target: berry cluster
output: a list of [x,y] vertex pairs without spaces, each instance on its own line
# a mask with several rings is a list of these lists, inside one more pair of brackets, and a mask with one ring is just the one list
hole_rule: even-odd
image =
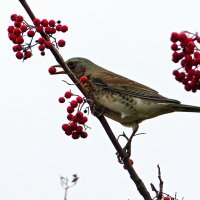
[[[134,163],[132,159],[129,159],[130,164],[133,165]],[[127,169],[127,168],[124,164],[123,167],[126,171]]]
[[173,43],[171,46],[172,51],[173,49],[172,60],[175,64],[180,62],[181,67],[178,69],[173,71],[173,75],[174,75],[176,80],[184,85],[185,90],[188,91],[197,92],[195,91],[200,90],[200,68],[199,70],[200,62],[200,51],[197,46],[200,42],[200,37],[196,34],[191,33],[186,31],[178,33],[177,32],[173,32],[170,39]]
[[88,135],[86,131],[87,126],[85,124],[88,120],[88,118],[83,114],[87,113],[87,110],[84,110],[84,112],[81,111],[86,101],[81,97],[73,94],[72,95],[71,91],[66,91],[64,97],[60,97],[59,100],[60,103],[64,103],[65,101],[65,99],[69,99],[73,96],[76,96],[76,99],[74,99],[69,102],[70,104],[67,108],[67,118],[69,121],[69,122],[62,125],[62,128],[66,135],[70,136],[74,139],[78,139],[79,137],[84,138],[86,138]]
[[[57,42],[54,36],[53,38],[53,36],[57,31],[60,32],[66,32],[69,28],[65,25],[61,25],[60,21],[55,22],[54,20],[49,20],[45,19],[41,20],[37,18],[36,17],[33,21],[33,25],[29,25],[24,19],[22,15],[12,14],[11,16],[11,20],[12,20],[14,24],[9,26],[7,30],[9,39],[14,43],[13,50],[16,54],[17,59],[22,59],[24,60],[31,57],[32,55],[32,47],[38,44],[38,48],[41,53],[41,55],[45,55],[45,49],[49,49],[50,48],[54,45],[58,48],[59,47],[64,47],[65,45],[65,40],[61,39]],[[46,34],[46,39],[43,37],[39,37],[33,44],[33,38],[35,37],[36,33],[45,34]],[[28,37],[29,38],[29,42],[25,41]]]

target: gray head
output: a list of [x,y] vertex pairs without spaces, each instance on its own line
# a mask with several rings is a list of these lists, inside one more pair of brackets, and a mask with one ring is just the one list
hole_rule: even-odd
[[94,70],[98,69],[97,68],[101,69],[102,68],[98,66],[89,60],[85,58],[77,57],[69,59],[66,62],[66,63],[68,66],[77,77],[79,78],[84,75],[88,76],[89,75],[95,72]]

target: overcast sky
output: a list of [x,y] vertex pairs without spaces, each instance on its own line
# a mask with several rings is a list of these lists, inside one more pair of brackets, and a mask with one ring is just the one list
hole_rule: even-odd
[[[75,187],[70,189],[68,196],[68,200],[79,200],[142,199],[138,193],[128,174],[117,161],[115,150],[95,116],[89,116],[89,137],[84,140],[73,140],[62,133],[61,126],[66,120],[65,105],[58,104],[57,99],[71,88],[74,92],[78,93],[76,88],[67,86],[62,80],[69,80],[66,75],[50,76],[47,69],[57,62],[49,52],[42,58],[36,48],[33,51],[34,57],[24,62],[17,60],[12,50],[12,45],[7,36],[7,27],[11,24],[10,15],[14,13],[21,14],[30,22],[29,18],[19,2],[15,1],[5,1],[1,7],[1,43],[0,47],[1,57],[0,63],[1,67],[0,80],[1,101],[0,106],[0,157],[1,161],[0,180],[0,199],[9,200],[63,200],[64,192],[59,181],[60,175],[71,177],[72,174],[77,173],[80,179]],[[171,73],[178,66],[171,62],[170,37],[171,32],[186,30],[197,33],[200,29],[199,16],[200,1],[170,0],[166,1],[154,0],[150,1],[116,0],[103,0],[99,1],[89,0],[82,1],[78,0],[68,1],[60,0],[54,1],[42,0],[27,1],[37,17],[51,19],[60,20],[69,26],[69,32],[58,36],[66,40],[66,47],[59,50],[65,59],[78,56],[87,58],[101,66],[147,85],[159,91],[162,95],[179,100],[184,104],[200,105],[200,91],[194,94],[186,92],[181,85],[175,81]],[[161,167],[164,184],[164,192],[174,195],[176,191],[179,199],[196,199],[199,192],[200,167],[199,154],[200,148],[199,144],[200,138],[199,134],[200,114],[173,113],[143,122],[140,126],[139,132],[148,133],[134,138],[132,158],[135,162],[134,166],[139,175],[143,180],[150,191],[150,182],[158,186],[157,173],[157,163]],[[128,135],[132,130],[124,127],[118,123],[108,120],[116,136],[125,131]]]

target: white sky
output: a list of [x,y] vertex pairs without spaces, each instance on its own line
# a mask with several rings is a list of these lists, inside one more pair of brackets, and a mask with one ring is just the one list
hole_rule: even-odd
[[[77,185],[69,191],[68,200],[79,200],[142,199],[138,193],[128,174],[117,161],[114,149],[97,119],[90,115],[88,123],[92,128],[87,139],[75,141],[64,135],[60,127],[65,122],[66,116],[65,106],[58,103],[57,100],[69,87],[62,82],[63,79],[69,80],[65,75],[50,76],[47,71],[49,66],[57,63],[51,54],[47,53],[45,57],[41,57],[35,47],[34,56],[23,63],[16,59],[11,49],[12,44],[7,38],[7,28],[11,23],[9,16],[14,13],[21,14],[30,22],[29,18],[19,2],[16,0],[11,2],[6,0],[1,7],[1,43],[0,47],[1,57],[0,89],[1,93],[0,116],[0,157],[1,161],[0,180],[0,199],[9,200],[27,200],[63,200],[64,192],[59,182],[59,175],[70,176],[76,172],[80,178]],[[200,1],[172,0],[165,1],[155,0],[150,1],[114,0],[108,0],[94,1],[90,0],[80,1],[76,0],[70,1],[59,0],[55,1],[42,0],[28,1],[37,18],[58,19],[69,26],[69,33],[58,36],[67,40],[67,46],[59,51],[66,59],[78,56],[85,57],[100,65],[113,71],[145,84],[159,91],[162,95],[179,100],[184,103],[196,105],[200,105],[199,98],[199,92],[195,94],[185,92],[181,84],[175,81],[171,73],[177,66],[171,62],[170,40],[170,32],[186,30],[195,32],[200,30],[199,17]],[[133,145],[133,156],[135,169],[150,191],[150,183],[158,184],[156,164],[160,164],[164,183],[164,191],[173,195],[176,191],[179,198],[190,199],[196,199],[199,192],[200,167],[199,154],[200,149],[199,142],[199,130],[200,114],[174,113],[149,120],[141,124],[139,132],[149,133],[136,138]],[[132,129],[125,128],[116,122],[109,121],[116,135],[120,134],[124,131],[128,134]],[[73,91],[77,91],[74,86]]]

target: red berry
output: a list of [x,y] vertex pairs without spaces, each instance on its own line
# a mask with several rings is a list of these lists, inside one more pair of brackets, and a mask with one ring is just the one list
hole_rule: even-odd
[[56,29],[54,28],[52,28],[51,33],[51,34],[55,34],[56,33]]
[[200,43],[200,37],[197,37],[197,42]]
[[73,115],[74,114],[70,113],[67,115],[67,119],[70,121],[74,120],[73,119]]
[[52,32],[52,28],[50,27],[45,27],[44,31],[45,31],[46,34],[51,34]]
[[76,132],[72,132],[72,137],[73,139],[77,139],[81,136]]
[[38,43],[40,44],[44,44],[45,42],[45,38],[41,37],[38,39]]
[[63,124],[62,127],[63,130],[65,131],[69,130],[69,127],[71,127],[67,124]]
[[50,48],[52,48],[53,44],[49,41],[45,40],[45,47],[49,49]]
[[195,53],[194,51],[194,58],[200,57],[200,52],[196,51]]
[[22,45],[18,44],[19,45],[16,45],[17,52],[18,51],[24,50],[23,49]]
[[43,32],[43,26],[39,25],[41,26],[37,26],[36,28],[36,32],[40,32],[39,33]]
[[20,51],[19,50],[16,54],[17,59],[22,59],[23,57],[23,53]]
[[178,41],[179,39],[179,34],[177,32],[173,32],[172,31],[170,40],[174,43]]
[[44,51],[45,50],[45,46],[43,45],[39,45],[38,48],[40,51]]
[[188,62],[184,59],[181,60],[181,65],[182,67],[186,67],[186,66]]
[[15,41],[16,37],[17,36],[13,33],[9,33],[8,36],[10,40]]
[[55,25],[55,21],[53,20],[49,20],[49,22],[48,23],[50,27],[54,27]]
[[192,56],[190,55],[186,55],[185,57],[185,61],[191,61],[192,60]]
[[87,132],[83,131],[80,133],[80,136],[83,138],[87,138],[88,134]]
[[89,79],[85,76],[82,76],[80,79],[80,80],[82,83],[86,83],[88,80]]
[[64,96],[66,97],[64,98],[68,98],[66,99],[71,98],[72,94],[71,91],[67,91]]
[[41,21],[39,20],[41,19],[35,18],[33,21],[33,23],[36,27],[39,26]]
[[73,113],[74,112],[74,108],[70,106],[67,107],[67,112],[69,113]]
[[133,165],[133,163],[134,163],[132,159],[129,159],[130,164]]
[[83,131],[83,127],[79,125],[79,126],[76,127],[76,131],[78,132],[82,132]]
[[21,25],[21,27],[20,28],[22,32],[26,32],[27,30],[27,26],[25,25]]
[[72,121],[77,123],[78,122],[78,118],[76,114],[74,117],[73,115]]
[[32,52],[30,51],[26,51],[24,55],[25,60],[26,59],[31,57],[32,56]]
[[77,126],[76,122],[71,122],[70,124],[70,128],[71,130],[75,130]]
[[70,105],[74,108],[75,108],[79,105],[78,104],[76,100],[72,100],[70,103]]
[[20,28],[22,23],[18,21],[15,21],[14,24],[15,27]]
[[50,74],[55,74],[56,72],[56,68],[52,66],[52,68],[51,66],[48,70]]
[[77,117],[79,118],[83,118],[83,113],[80,111],[79,110],[76,114]]
[[16,47],[18,46],[16,45],[14,46],[12,47],[14,48],[12,48],[14,52],[17,52],[18,51]]
[[174,76],[176,76],[180,73],[179,72],[178,70],[174,70],[173,73]]
[[89,119],[85,116],[83,116],[83,123],[86,123],[88,120]]
[[69,129],[65,131],[65,134],[69,136],[72,135],[72,131],[70,129],[69,127]]
[[47,19],[43,19],[41,22],[41,24],[43,27],[47,27],[48,25],[48,20]]
[[181,32],[179,35],[179,41],[184,42],[182,41],[187,41],[188,38],[185,32]]
[[14,28],[13,33],[17,36],[19,36],[21,34],[21,30],[18,28]]
[[170,197],[166,196],[168,197],[164,197],[163,200],[170,200]]
[[35,34],[36,33],[32,30],[29,30],[27,33],[28,37],[33,37]]
[[56,29],[57,31],[61,31],[62,25],[58,24],[57,26],[56,24]]
[[62,39],[58,41],[58,46],[60,47],[64,47],[65,45],[65,40],[62,40]]
[[12,14],[10,18],[11,18],[12,21],[15,21],[17,18],[17,14]]
[[58,99],[59,103],[64,103],[65,102],[65,98],[63,97],[61,97]]
[[195,44],[194,41],[190,41],[187,45],[188,48],[193,49],[197,46]]
[[61,31],[64,32],[68,31],[68,27],[65,25],[64,24],[61,28]]
[[81,104],[82,102],[83,104],[83,98],[79,96],[78,95],[76,99],[77,103]]
[[194,73],[194,76],[198,78],[200,78],[200,70],[196,70]]
[[89,119],[85,116],[81,117],[83,118],[78,119],[78,122],[81,124],[85,124],[88,120]]
[[23,16],[19,15],[18,15],[16,19],[16,21],[21,22],[23,21]]
[[178,49],[178,45],[175,43],[174,42],[171,46],[171,48],[173,51],[177,51]]
[[24,40],[22,36],[18,36],[15,41],[17,44],[21,44],[25,41]]
[[179,53],[178,52],[174,52],[172,55],[173,58],[175,59],[179,59]]
[[13,33],[13,31],[15,27],[13,26],[9,26],[7,30],[9,34],[10,33]]

